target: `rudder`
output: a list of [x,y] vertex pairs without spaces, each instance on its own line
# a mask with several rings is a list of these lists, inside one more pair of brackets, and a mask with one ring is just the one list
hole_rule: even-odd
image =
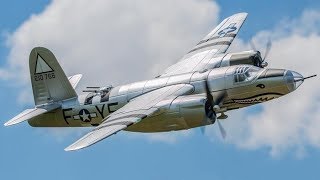
[[41,47],[35,47],[31,52],[29,58],[29,66],[32,86],[34,97],[35,105],[46,104],[46,103],[55,102],[76,97],[78,96],[75,91],[55,57],[53,53],[49,50],[45,48]]

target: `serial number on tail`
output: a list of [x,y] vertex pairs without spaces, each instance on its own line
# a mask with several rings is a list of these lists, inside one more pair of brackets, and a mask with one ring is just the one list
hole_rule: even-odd
[[53,73],[47,73],[45,74],[37,74],[34,76],[34,80],[36,81],[40,81],[44,80],[53,79],[55,78],[55,74]]

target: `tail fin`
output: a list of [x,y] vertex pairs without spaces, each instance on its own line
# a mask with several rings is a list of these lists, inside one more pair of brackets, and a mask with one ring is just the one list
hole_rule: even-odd
[[30,73],[33,91],[35,104],[36,105],[59,101],[72,98],[77,97],[77,95],[74,89],[70,83],[64,72],[51,51],[45,48],[41,47],[35,47],[31,52],[29,58],[29,63]]

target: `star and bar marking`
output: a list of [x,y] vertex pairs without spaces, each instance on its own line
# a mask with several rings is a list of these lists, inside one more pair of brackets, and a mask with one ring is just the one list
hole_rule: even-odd
[[93,112],[95,113],[91,113],[86,109],[82,109],[80,110],[78,115],[73,116],[74,120],[80,120],[84,122],[91,122],[92,118],[96,118],[97,117],[97,113]]

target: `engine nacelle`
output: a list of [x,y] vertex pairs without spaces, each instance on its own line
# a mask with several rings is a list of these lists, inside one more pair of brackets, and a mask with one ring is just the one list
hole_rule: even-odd
[[260,67],[264,67],[268,64],[266,63],[264,63],[261,57],[261,55],[259,51],[242,51],[244,52],[234,53],[230,53],[224,56],[224,57],[221,62],[221,66],[220,67],[232,66],[235,65],[246,64],[255,66]]
[[191,95],[187,96],[181,96],[177,98],[171,103],[169,112],[173,113],[181,117],[186,124],[189,128],[194,127],[202,126],[204,121],[203,121],[205,117],[205,113],[204,104],[206,100],[206,97],[202,95],[197,95],[189,96]]

